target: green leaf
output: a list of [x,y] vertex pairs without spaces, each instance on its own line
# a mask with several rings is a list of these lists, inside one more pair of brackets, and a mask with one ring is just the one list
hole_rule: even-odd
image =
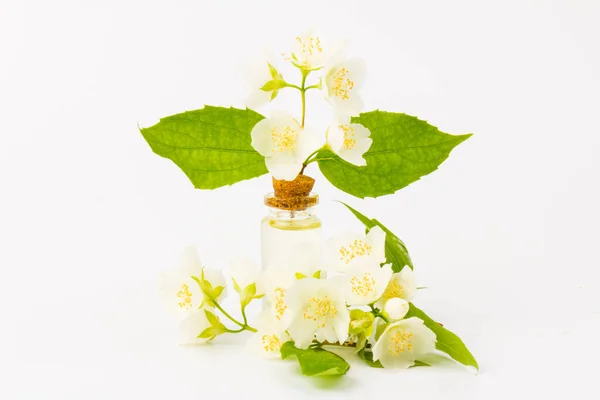
[[344,375],[349,370],[350,366],[342,357],[321,348],[311,348],[304,350],[296,348],[291,341],[283,344],[281,348],[281,355],[283,360],[292,356],[296,357],[301,368],[302,374],[308,376]]
[[410,308],[405,318],[414,317],[422,319],[425,325],[435,333],[437,338],[436,347],[439,350],[447,354],[456,361],[464,365],[473,367],[478,370],[479,367],[474,357],[467,348],[463,341],[455,334],[445,328],[433,320],[421,310],[417,308],[414,304],[410,303]]
[[249,109],[242,109],[205,106],[205,108],[163,118],[155,126],[139,129],[143,136],[155,153],[171,160],[185,173],[197,189],[215,189],[259,176],[267,173],[264,158],[251,147],[251,129],[265,117]]
[[368,231],[375,226],[379,226],[386,234],[385,245],[385,253],[387,262],[392,264],[392,270],[395,272],[400,272],[406,264],[412,269],[414,269],[412,262],[405,244],[392,232],[376,219],[370,219],[347,204],[340,202],[345,206],[364,224]]
[[359,357],[368,365],[371,367],[376,368],[383,368],[382,364],[378,361],[373,361],[373,355],[371,351],[366,351],[366,349],[364,348],[358,352]]
[[413,367],[426,366],[431,366],[430,364],[417,360],[415,360],[415,365],[414,363]]
[[467,139],[472,134],[458,135],[451,135],[440,131],[435,127],[415,117],[400,113],[393,113],[376,110],[352,118],[352,123],[362,124],[370,130],[373,143],[370,149],[363,155],[368,165],[361,167],[354,165],[343,160],[326,147],[320,150],[316,158],[322,173],[338,189],[360,198],[381,196],[393,193],[437,169],[440,164],[446,159],[453,148]]
[[273,80],[266,82],[261,89],[262,90],[266,92],[268,92],[281,89],[286,87],[286,83],[284,80],[278,79],[273,79]]

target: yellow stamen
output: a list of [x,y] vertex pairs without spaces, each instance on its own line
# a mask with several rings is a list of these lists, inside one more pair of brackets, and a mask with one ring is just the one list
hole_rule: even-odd
[[363,240],[358,239],[353,241],[354,242],[347,246],[343,246],[339,249],[340,259],[347,264],[353,259],[358,256],[370,255],[372,250],[371,246]]
[[355,133],[355,131],[353,127],[347,124],[343,124],[345,125],[339,125],[339,127],[343,132],[344,136],[343,147],[347,150],[351,150],[355,147],[356,143],[356,139],[354,139]]
[[368,297],[374,292],[375,288],[375,280],[370,273],[367,273],[360,278],[356,276],[352,277],[351,281],[351,288],[352,292],[360,296],[364,297]]
[[343,100],[346,100],[350,98],[350,93],[353,89],[355,85],[354,81],[353,81],[348,77],[349,73],[348,69],[342,67],[330,75],[328,87],[333,91],[333,95]]
[[400,284],[398,279],[392,278],[388,284],[382,296],[383,299],[398,298],[405,298],[405,292],[403,286]]
[[275,317],[280,321],[282,317],[288,307],[285,303],[284,299],[286,290],[282,288],[278,287],[274,290],[275,292],[275,309],[276,313]]
[[192,293],[191,293],[187,284],[183,284],[180,289],[177,293],[178,303],[179,308],[187,310],[191,309],[192,305]]
[[393,334],[390,334],[388,341],[388,351],[394,356],[398,356],[402,353],[413,350],[413,346],[412,341],[413,333],[405,331],[401,329],[397,329]]
[[282,152],[288,150],[292,150],[296,147],[298,134],[294,128],[287,126],[282,130],[275,128],[271,129],[271,137],[274,147],[271,152]]
[[301,47],[301,52],[305,55],[311,56],[316,53],[321,53],[323,50],[321,46],[321,42],[319,37],[309,37],[304,39],[297,36],[296,40]]
[[324,328],[327,322],[328,322],[336,316],[338,311],[334,304],[332,300],[326,296],[325,296],[321,298],[314,297],[310,298],[308,304],[305,309],[303,314],[303,318],[307,320],[311,320],[317,323],[318,328]]
[[272,335],[264,335],[261,337],[261,341],[263,345],[263,349],[267,352],[279,352],[281,348],[282,344],[279,338],[274,334],[270,334]]

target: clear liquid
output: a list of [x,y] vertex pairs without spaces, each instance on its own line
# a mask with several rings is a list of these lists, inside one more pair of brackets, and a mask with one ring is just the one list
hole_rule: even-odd
[[278,219],[271,217],[265,217],[262,222],[261,227],[262,265],[263,270],[273,268],[286,268],[290,263],[290,258],[294,253],[298,246],[309,246],[320,254],[322,254],[322,233],[321,222],[316,216],[308,216],[310,217],[299,219]]

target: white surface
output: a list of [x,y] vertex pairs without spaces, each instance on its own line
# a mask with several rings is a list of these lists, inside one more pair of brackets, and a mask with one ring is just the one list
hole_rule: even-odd
[[[251,398],[301,398],[306,395],[348,399],[374,395],[398,398],[492,399],[542,397],[596,398],[600,325],[600,290],[597,249],[600,199],[598,187],[600,133],[597,118],[600,104],[599,3],[592,1],[283,2],[251,1],[228,2],[6,1],[0,2],[0,267],[0,399],[162,399],[244,395]],[[403,371],[370,370],[356,362],[345,379],[333,384],[299,377],[295,363],[256,361],[243,353],[235,340],[220,341],[206,348],[180,348],[175,345],[176,326],[164,315],[156,294],[156,273],[175,263],[183,244],[197,243],[206,264],[222,268],[233,251],[243,250],[258,258],[262,195],[270,190],[268,176],[212,192],[196,191],[174,164],[153,154],[137,130],[137,122],[146,127],[160,117],[209,104],[239,106],[243,93],[238,50],[247,56],[273,38],[292,36],[312,23],[353,41],[355,53],[366,57],[370,72],[364,91],[366,108],[408,112],[453,133],[475,132],[475,136],[456,149],[438,171],[392,196],[361,202],[335,190],[311,166],[322,201],[320,211],[326,235],[341,229],[361,229],[333,199],[344,200],[384,222],[408,244],[421,284],[430,288],[420,293],[417,304],[464,338],[482,366],[478,377],[460,367],[440,366]],[[327,124],[325,104],[313,93],[307,119]],[[297,107],[297,98],[290,94],[283,102]]]

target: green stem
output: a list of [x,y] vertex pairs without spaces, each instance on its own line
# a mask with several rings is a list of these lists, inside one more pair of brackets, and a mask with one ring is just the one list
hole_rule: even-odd
[[227,333],[239,333],[245,330],[247,329],[245,328],[241,328],[236,330],[232,330],[227,328],[225,328]]
[[310,161],[311,157],[312,157],[318,153],[321,149],[318,149],[316,150],[307,157],[303,163],[303,165],[307,165]]
[[234,323],[243,328],[242,331],[247,325],[245,324],[240,322],[234,318],[218,304],[215,300],[211,299],[212,304],[214,304],[217,309],[226,317],[232,321]]
[[241,328],[237,330],[231,330],[229,329],[225,330],[229,333],[238,333],[247,330],[252,332],[256,332],[258,330],[248,325],[247,321],[247,317],[245,313],[245,309],[242,307],[242,314],[244,321],[243,323],[234,318],[215,301],[212,298],[211,301],[220,312],[231,321]]
[[247,317],[245,311],[245,307],[243,307],[241,308],[241,312],[243,319],[244,325],[247,326],[248,326],[247,321]]
[[319,161],[324,160],[332,160],[336,159],[331,157],[321,158],[316,157],[306,162],[306,165],[310,164],[310,163]]
[[292,84],[286,82],[285,85],[285,87],[295,88],[296,89],[302,91],[302,88],[296,85]]
[[310,71],[308,71],[302,70],[302,79],[301,86],[300,91],[301,89],[302,110],[301,127],[304,128],[305,121],[306,103],[306,86],[305,88],[306,79]]
[[389,323],[390,322],[388,318],[384,315],[383,315],[381,311],[378,311],[372,304],[368,306],[370,306],[371,310],[375,317],[378,317],[382,319],[387,323]]

